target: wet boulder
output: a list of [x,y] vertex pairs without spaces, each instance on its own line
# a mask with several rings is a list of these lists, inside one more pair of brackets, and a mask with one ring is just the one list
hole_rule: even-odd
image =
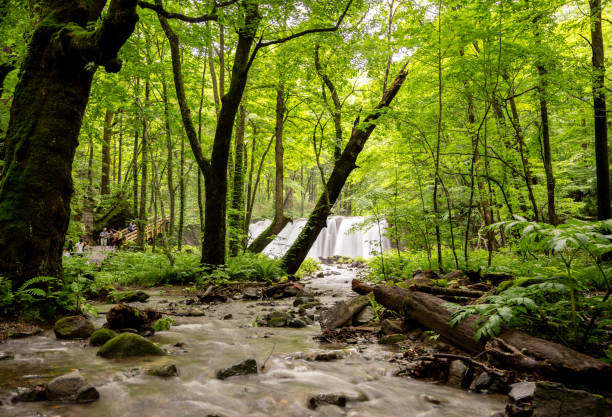
[[120,293],[114,295],[115,302],[121,303],[140,302],[145,302],[151,297],[143,291],[139,290],[137,291],[131,291]]
[[57,321],[54,326],[54,333],[58,339],[88,339],[95,329],[93,323],[89,320],[82,316],[71,316],[69,317],[65,317]]
[[336,405],[340,407],[345,407],[347,402],[346,396],[341,394],[319,394],[309,398],[307,405],[309,409],[315,410],[319,405]]
[[256,300],[260,298],[261,298],[261,292],[258,288],[254,287],[248,287],[246,288],[245,288],[242,294],[243,299],[248,300]]
[[606,404],[605,399],[601,396],[584,391],[565,388],[562,384],[550,382],[540,381],[535,383],[536,387],[533,397],[533,417],[572,417],[577,416],[606,417]]
[[403,329],[402,322],[399,320],[386,319],[382,321],[381,326],[381,332],[385,335],[398,334],[403,332]]
[[387,345],[391,345],[403,342],[407,340],[409,338],[404,334],[393,334],[391,335],[387,335],[380,338],[379,343],[382,344]]
[[322,328],[329,330],[333,330],[351,324],[352,318],[365,307],[370,304],[370,299],[365,295],[353,297],[345,301],[338,302],[332,307],[324,313],[323,313],[319,319]]
[[120,331],[124,329],[134,329],[141,333],[152,329],[153,323],[162,317],[161,313],[149,309],[141,310],[123,303],[113,306],[106,315],[107,322],[105,327],[115,330]]
[[56,378],[47,384],[46,394],[47,400],[56,402],[73,403],[73,402],[80,403],[92,402],[100,398],[99,391],[84,379],[78,370]]
[[106,358],[117,358],[139,356],[161,356],[165,354],[158,346],[144,338],[136,334],[128,333],[123,333],[106,342],[98,351],[96,355]]
[[366,306],[358,313],[353,317],[353,324],[358,326],[370,323],[376,319],[376,314],[371,306]]
[[248,359],[230,367],[219,370],[216,374],[217,378],[222,380],[230,377],[237,376],[253,374],[258,374],[258,369],[256,361],[253,359]]
[[14,403],[17,402],[27,402],[44,401],[47,399],[46,392],[46,384],[43,384],[32,387],[20,387],[16,396],[12,397],[11,401]]
[[105,344],[109,340],[117,336],[117,333],[112,330],[106,328],[102,328],[97,330],[91,335],[90,340],[90,346],[101,346]]
[[151,368],[146,371],[147,375],[160,377],[165,378],[173,377],[178,376],[178,370],[175,364],[172,364]]
[[447,383],[452,386],[458,388],[462,388],[464,381],[468,371],[468,367],[460,360],[453,360],[450,365],[448,378]]

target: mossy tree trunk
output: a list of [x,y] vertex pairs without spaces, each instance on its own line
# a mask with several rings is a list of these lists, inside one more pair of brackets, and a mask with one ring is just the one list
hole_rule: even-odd
[[0,187],[0,274],[12,280],[15,287],[31,277],[43,275],[62,277],[61,261],[64,239],[70,216],[70,200],[73,193],[72,164],[84,112],[88,101],[92,79],[98,65],[104,66],[108,72],[118,72],[122,63],[115,57],[118,51],[133,31],[138,19],[135,0],[111,0],[107,13],[99,26],[93,31],[86,30],[87,22],[97,22],[107,1],[97,0],[56,0],[42,2],[43,17],[34,32],[21,70],[10,113],[10,119],[7,135],[6,162]]
[[244,168],[243,164],[244,156],[244,146],[245,126],[247,113],[244,105],[241,105],[238,125],[236,130],[235,139],[235,162],[232,193],[232,200],[231,211],[229,215],[230,233],[230,252],[231,256],[237,256],[241,245],[244,219]]
[[356,166],[356,160],[368,139],[376,126],[376,121],[389,106],[399,91],[407,75],[405,65],[393,82],[385,92],[381,100],[372,112],[361,123],[359,117],[355,121],[351,136],[339,159],[335,162],[332,172],[318,201],[300,235],[282,259],[282,265],[288,274],[294,274],[302,263],[321,231],[326,225],[327,218],[340,194],[344,185],[350,174]]
[[103,131],[102,151],[100,192],[101,195],[106,195],[110,194],[110,175],[111,155],[110,151],[111,147],[112,129],[112,125],[114,114],[112,110],[107,109],[105,113],[105,119]]

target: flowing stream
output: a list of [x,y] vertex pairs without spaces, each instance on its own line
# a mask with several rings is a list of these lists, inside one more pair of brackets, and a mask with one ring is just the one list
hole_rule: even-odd
[[[312,258],[325,258],[333,256],[345,256],[353,258],[360,257],[367,259],[380,253],[381,245],[383,252],[391,248],[391,242],[384,235],[387,225],[385,221],[376,222],[371,219],[366,223],[365,227],[361,227],[366,221],[365,217],[355,216],[351,217],[339,216],[330,216],[327,220],[327,227],[323,228],[308,254]],[[281,257],[295,241],[306,224],[306,219],[297,219],[287,225],[265,249],[263,253],[273,257]],[[260,234],[271,224],[271,220],[266,219],[251,224],[249,228],[250,241],[254,239]]]
[[[273,302],[235,301],[209,306],[204,317],[178,317],[170,330],[156,333],[151,339],[171,354],[163,357],[108,360],[96,356],[96,348],[88,346],[87,341],[58,341],[50,330],[39,336],[10,340],[0,346],[0,351],[15,352],[15,360],[0,361],[0,416],[63,416],[113,417],[132,416],[216,416],[231,417],[254,416],[304,417],[315,416],[389,417],[394,416],[427,417],[487,417],[505,406],[502,396],[475,394],[441,385],[393,376],[398,367],[388,360],[398,353],[394,348],[377,345],[323,345],[312,338],[321,331],[317,324],[302,329],[253,327],[253,321],[271,309],[288,309],[294,299]],[[18,387],[44,382],[78,368],[86,379],[99,390],[101,397],[95,403],[65,405],[45,402],[9,404]],[[325,265],[326,276],[308,281],[308,289],[324,292],[318,299],[328,306],[339,299],[350,296],[350,282],[356,272]],[[236,377],[221,381],[215,378],[215,371],[253,357],[260,367],[269,355],[264,370],[257,375]],[[309,397],[323,393],[343,393],[349,400],[345,408],[328,404],[311,411],[306,406]],[[139,374],[135,369],[174,363],[179,368],[179,376],[167,379]],[[333,362],[317,362],[301,359],[303,353],[335,349],[344,351],[344,358]],[[139,307],[159,307],[180,297],[164,297],[154,294],[148,303],[134,303]],[[96,320],[96,326],[102,325],[105,317],[101,314]],[[184,343],[184,348],[174,347],[177,342]],[[231,312],[233,319],[222,319]],[[433,396],[440,404],[431,403]]]

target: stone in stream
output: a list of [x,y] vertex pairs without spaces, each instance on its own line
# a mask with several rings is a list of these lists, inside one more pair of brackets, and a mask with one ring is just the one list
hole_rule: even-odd
[[248,300],[255,300],[261,298],[261,291],[258,289],[254,287],[246,287],[242,293],[243,299]]
[[258,374],[258,369],[256,361],[253,359],[248,359],[230,367],[219,370],[216,374],[217,379],[223,380],[230,377],[237,376],[253,374]]
[[158,346],[144,338],[136,334],[128,333],[123,333],[106,342],[97,353],[97,355],[106,358],[117,358],[137,356],[161,356],[165,354]]
[[381,326],[381,332],[385,335],[398,334],[403,332],[403,328],[401,320],[398,320],[386,319],[382,321]]
[[536,387],[536,383],[531,381],[522,381],[524,382],[515,383],[510,385],[510,391],[508,395],[510,400],[515,403],[526,402],[531,401],[535,392]]
[[370,306],[366,306],[358,313],[353,317],[353,324],[358,326],[366,324],[371,322],[376,319],[376,315],[373,308]]
[[303,305],[314,302],[316,301],[314,297],[304,296],[299,296],[294,300],[293,305],[295,307],[302,305]]
[[460,360],[455,360],[451,362],[449,370],[449,374],[447,382],[450,385],[457,388],[462,388],[464,380],[468,370],[468,367]]
[[12,397],[11,402],[27,402],[44,401],[47,399],[46,394],[46,384],[42,384],[31,387],[20,387],[16,396]]
[[393,334],[391,335],[383,336],[379,341],[380,344],[389,345],[400,343],[405,341],[409,338],[406,335],[402,334]]
[[602,396],[590,393],[585,391],[565,388],[562,384],[550,382],[537,381],[533,398],[533,417],[572,417],[577,416],[602,417],[606,417],[606,401]]
[[107,324],[104,326],[114,330],[135,329],[140,333],[141,333],[152,328],[153,323],[162,317],[161,313],[151,310],[141,310],[123,303],[113,306],[106,315]]
[[139,290],[137,291],[131,291],[120,293],[114,295],[115,302],[120,303],[141,302],[145,302],[151,297],[143,291]]
[[309,399],[307,404],[308,408],[312,409],[312,410],[316,409],[320,405],[325,405],[327,404],[332,405],[336,405],[340,407],[345,407],[347,402],[346,396],[341,394],[319,394],[314,396]]
[[47,400],[56,402],[73,403],[71,402],[82,403],[91,402],[99,399],[99,391],[84,379],[78,370],[77,370],[68,374],[55,378],[47,384],[46,394]]
[[56,322],[53,329],[55,334],[58,339],[84,339],[89,338],[92,333],[94,332],[95,328],[92,322],[84,317],[80,316],[72,316],[68,317],[64,317]]
[[0,361],[6,360],[10,360],[14,359],[14,353],[12,352],[8,352],[8,351],[6,352],[0,352]]
[[97,330],[91,335],[90,340],[90,346],[101,346],[105,344],[109,340],[117,336],[117,333],[112,330],[103,328]]
[[146,371],[147,375],[160,377],[165,378],[173,377],[178,375],[178,370],[175,364],[169,364],[171,365],[166,365],[158,367],[151,368]]
[[487,390],[493,381],[493,377],[485,371],[481,371],[475,378],[470,386],[470,390],[479,392],[485,390]]

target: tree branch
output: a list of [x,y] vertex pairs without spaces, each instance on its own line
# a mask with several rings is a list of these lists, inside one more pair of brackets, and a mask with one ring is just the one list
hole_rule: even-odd
[[305,30],[288,36],[283,38],[278,39],[265,42],[259,41],[255,47],[251,55],[247,68],[250,68],[259,49],[273,45],[277,44],[281,44],[308,34],[315,33],[330,32],[334,32],[338,30],[352,4],[353,0],[349,0],[343,12],[334,26],[323,28],[314,28]]
[[224,8],[238,2],[238,0],[230,0],[220,3],[215,2],[212,10],[210,13],[197,17],[192,17],[179,13],[169,12],[159,5],[146,2],[142,0],[138,0],[138,6],[155,11],[159,15],[167,19],[176,19],[191,23],[200,23],[210,21],[216,21],[218,18],[217,12],[219,8]]

